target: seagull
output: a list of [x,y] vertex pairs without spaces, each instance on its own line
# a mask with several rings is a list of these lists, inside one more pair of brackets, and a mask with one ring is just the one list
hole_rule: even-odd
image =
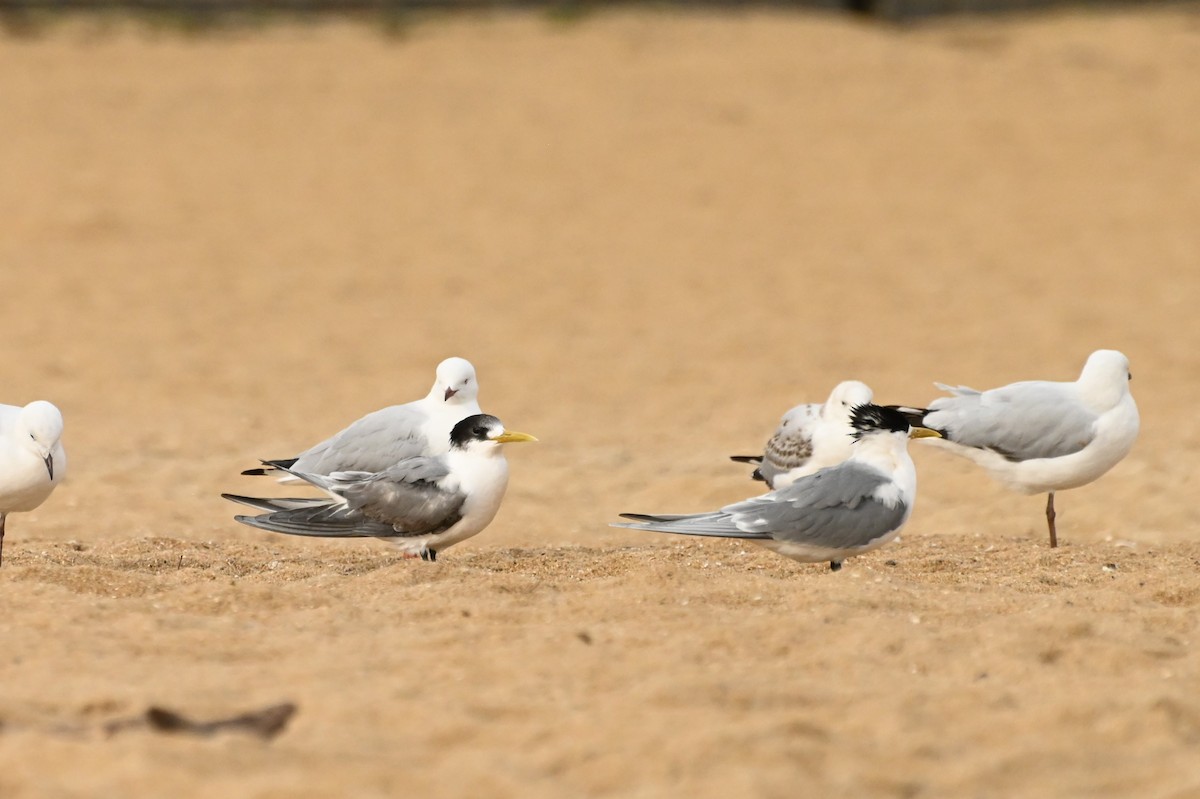
[[470,362],[462,358],[452,357],[441,362],[436,369],[436,379],[428,395],[419,400],[378,410],[359,419],[337,434],[292,458],[264,461],[264,466],[243,471],[244,475],[275,475],[280,483],[304,482],[295,472],[324,475],[339,471],[378,473],[406,458],[417,456],[435,456],[446,452],[450,446],[449,432],[461,419],[482,413],[478,402],[478,387],[475,370]]
[[860,381],[845,381],[837,384],[824,404],[814,403],[797,405],[785,413],[761,456],[732,456],[730,460],[757,465],[751,478],[765,482],[772,490],[785,487],[801,477],[842,462],[852,454],[853,430],[850,426],[851,408],[873,402],[873,391]]
[[839,464],[821,469],[761,496],[728,505],[715,512],[686,515],[620,514],[634,523],[617,523],[611,526],[670,533],[751,540],[775,552],[801,562],[829,562],[832,572],[840,569],[844,558],[871,551],[893,540],[912,512],[916,489],[916,470],[906,448],[908,439],[940,435],[935,431],[910,425],[904,414],[892,408],[864,403],[851,409],[849,422],[853,432],[850,457]]
[[0,564],[7,514],[32,511],[44,502],[64,476],[66,471],[66,457],[61,440],[64,424],[61,412],[50,402],[39,400],[24,406],[0,405]]
[[1139,431],[1139,413],[1129,388],[1131,377],[1128,358],[1116,350],[1097,350],[1089,356],[1077,380],[1071,382],[1025,381],[982,392],[963,386],[953,387],[938,382],[934,385],[952,396],[937,398],[926,408],[901,408],[911,421],[941,432],[941,438],[932,442],[985,468],[994,478],[1012,490],[1027,494],[1048,493],[1046,512],[1051,548],[1057,547],[1054,500],[1055,492],[1088,484],[1106,473],[1130,452]]
[[448,436],[448,450],[441,455],[409,457],[377,472],[359,471],[336,471],[328,476],[300,471],[293,467],[275,465],[279,469],[328,493],[328,498],[270,499],[221,494],[225,498],[266,512],[256,516],[237,515],[235,520],[265,530],[287,534],[323,537],[377,537],[399,546],[407,556],[435,562],[439,552],[482,531],[496,516],[508,482],[508,465],[499,445],[506,443],[537,441],[532,435],[506,430],[498,418],[477,413],[458,422]]

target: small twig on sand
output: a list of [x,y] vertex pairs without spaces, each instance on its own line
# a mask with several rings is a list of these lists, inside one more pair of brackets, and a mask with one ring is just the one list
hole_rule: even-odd
[[241,731],[250,733],[264,739],[271,739],[283,730],[298,708],[294,703],[288,702],[231,717],[202,722],[193,720],[177,712],[159,707],[150,707],[141,715],[110,721],[104,725],[105,734],[111,735],[131,729],[145,727],[158,732],[188,734],[205,737],[226,731]]

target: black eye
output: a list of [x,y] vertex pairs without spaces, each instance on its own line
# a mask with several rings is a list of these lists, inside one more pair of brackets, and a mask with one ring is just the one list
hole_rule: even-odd
[[1129,381],[1133,380],[1132,379],[1132,373],[1128,371],[1127,376]]
[[481,427],[475,427],[472,432],[475,436],[482,437],[488,437],[488,429],[485,427],[479,426]]

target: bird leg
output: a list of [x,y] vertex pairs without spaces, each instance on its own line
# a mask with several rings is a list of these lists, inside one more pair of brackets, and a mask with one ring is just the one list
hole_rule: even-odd
[[5,524],[5,515],[0,513],[0,565],[2,565],[3,551],[3,544]]
[[830,568],[831,572],[839,571],[842,567],[842,560],[834,560],[830,562]]
[[437,551],[430,549],[426,549],[421,552],[420,558],[425,561],[430,562],[435,562],[437,557]]
[[1048,523],[1050,546],[1052,548],[1057,548],[1058,544],[1057,539],[1055,522],[1056,514],[1054,507],[1054,492],[1049,492],[1046,510],[1046,518]]

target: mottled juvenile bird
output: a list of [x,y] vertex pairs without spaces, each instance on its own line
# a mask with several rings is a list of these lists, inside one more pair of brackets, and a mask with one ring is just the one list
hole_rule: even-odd
[[873,391],[860,381],[844,381],[834,388],[825,403],[799,404],[785,413],[761,456],[731,456],[731,460],[757,465],[751,478],[763,481],[772,489],[785,487],[801,477],[842,462],[851,455],[854,429],[850,425],[851,408],[873,402]]
[[222,494],[224,498],[266,511],[258,516],[235,516],[237,521],[265,530],[294,535],[325,537],[376,537],[399,546],[407,555],[433,561],[442,550],[481,532],[496,516],[508,482],[508,466],[500,444],[537,440],[528,434],[506,430],[498,418],[479,413],[457,422],[448,436],[448,451],[440,455],[406,458],[378,472],[337,471],[327,476],[299,471],[292,467],[277,467],[326,492],[329,498],[268,499]]
[[916,471],[907,450],[907,439],[939,435],[934,431],[917,427],[911,429],[906,417],[894,409],[867,404],[853,408],[849,417],[853,433],[852,454],[845,461],[800,478],[785,487],[725,507],[715,512],[686,515],[620,514],[633,521],[612,526],[679,534],[742,539],[751,541],[799,562],[830,561],[831,569],[837,571],[845,558],[870,551],[893,540],[912,512],[916,491]]
[[10,513],[33,511],[45,501],[66,474],[66,458],[61,439],[64,427],[63,417],[58,408],[49,402],[38,400],[23,406],[0,405],[0,564],[2,560],[6,518]]
[[1012,490],[1027,494],[1048,493],[1046,513],[1051,548],[1057,546],[1054,500],[1055,492],[1088,484],[1106,473],[1130,452],[1139,431],[1139,414],[1129,387],[1131,376],[1127,357],[1116,350],[1098,350],[1089,356],[1077,380],[1071,382],[1025,381],[982,392],[965,387],[934,384],[952,396],[935,399],[927,408],[901,408],[912,422],[938,430],[943,436],[932,442],[985,468],[991,476]]

